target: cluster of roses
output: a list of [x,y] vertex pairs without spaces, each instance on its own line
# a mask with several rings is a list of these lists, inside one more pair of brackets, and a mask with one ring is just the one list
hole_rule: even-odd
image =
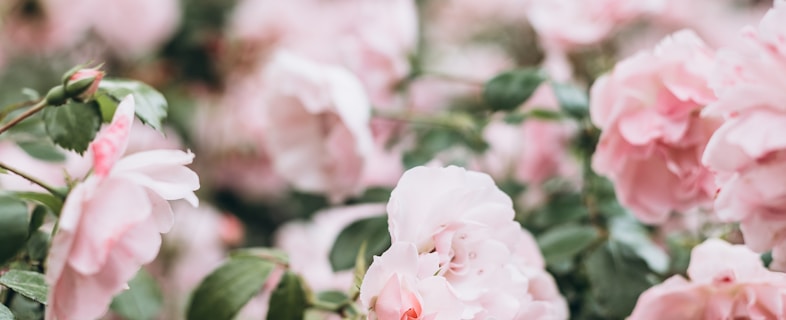
[[[786,231],[786,187],[780,179],[786,174],[786,139],[782,131],[786,126],[786,26],[786,1],[776,1],[775,5],[763,18],[757,28],[745,27],[737,45],[712,50],[692,31],[680,31],[662,41],[653,52],[640,53],[619,63],[612,72],[597,81],[591,90],[591,114],[593,122],[604,130],[593,161],[593,169],[613,180],[619,200],[645,223],[660,224],[668,220],[672,212],[686,212],[699,209],[713,209],[720,222],[739,223],[747,247],[758,252],[773,251],[774,269],[783,269]],[[645,293],[640,300],[633,318],[668,318],[675,314],[688,315],[717,314],[719,318],[740,317],[781,318],[785,316],[786,286],[782,275],[768,271],[755,253],[741,246],[734,247],[712,240],[695,249],[689,273],[692,283],[679,278],[673,278]]]
[[387,209],[392,246],[379,257],[375,257],[364,278],[360,290],[360,301],[369,311],[370,319],[567,319],[568,312],[566,302],[559,292],[553,279],[544,269],[544,261],[532,236],[515,221],[511,198],[496,187],[489,175],[452,166],[444,168],[417,167],[405,172],[391,196]]

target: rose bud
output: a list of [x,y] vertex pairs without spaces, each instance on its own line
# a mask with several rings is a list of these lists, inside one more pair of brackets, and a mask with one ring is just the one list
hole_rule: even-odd
[[65,82],[65,90],[67,95],[77,101],[85,101],[93,97],[98,89],[99,84],[105,73],[97,68],[95,69],[80,69],[73,73]]

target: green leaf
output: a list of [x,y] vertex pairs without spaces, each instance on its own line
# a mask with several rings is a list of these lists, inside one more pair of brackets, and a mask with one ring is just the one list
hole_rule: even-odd
[[25,243],[28,237],[28,213],[26,205],[23,201],[7,196],[0,196],[0,266],[15,256]]
[[100,127],[101,120],[97,105],[94,103],[85,103],[73,102],[62,106],[45,108],[43,112],[45,125],[47,133],[53,142],[65,149],[74,151],[80,154],[84,153],[95,136]]
[[235,250],[230,253],[230,257],[254,257],[259,258],[278,264],[285,266],[289,264],[289,258],[287,253],[281,250],[273,248],[265,248],[259,247],[257,248],[246,248]]
[[618,242],[626,244],[636,255],[646,261],[650,268],[655,271],[660,273],[664,273],[668,271],[670,264],[670,260],[668,254],[658,245],[653,242],[647,229],[639,223],[633,217],[629,215],[619,216],[612,219],[609,224],[610,237]]
[[35,207],[30,218],[29,226],[28,231],[28,235],[31,235],[38,230],[43,223],[45,219],[48,209],[45,207],[40,205]]
[[95,99],[99,107],[100,112],[103,123],[110,123],[113,118],[115,112],[119,103],[115,98],[105,92],[101,94],[96,94]]
[[624,244],[612,240],[592,252],[585,261],[586,272],[590,283],[590,292],[597,305],[597,310],[603,318],[611,318],[622,319],[629,315],[633,309],[640,294],[656,283],[654,276],[644,260],[626,253],[630,249]]
[[0,285],[5,286],[22,295],[43,304],[46,304],[48,286],[46,285],[44,275],[37,272],[18,270],[9,270],[9,271],[0,276]]
[[365,254],[364,254],[367,250],[367,242],[364,241],[361,245],[358,251],[357,255],[355,259],[355,264],[353,272],[353,282],[348,292],[352,300],[356,300],[359,296],[361,286],[366,273],[368,268],[368,264],[366,261]]
[[548,265],[552,266],[571,261],[575,256],[584,250],[599,238],[599,233],[594,227],[583,225],[564,225],[553,228],[537,237],[537,242],[541,250]]
[[21,199],[34,202],[43,205],[49,209],[54,215],[59,215],[62,209],[63,204],[63,200],[49,193],[27,192],[14,192],[13,195]]
[[267,280],[276,264],[260,258],[247,256],[232,257],[225,263],[206,277],[194,292],[187,313],[187,319],[192,320],[210,319],[215,320],[231,320],[242,308],[247,302],[259,292]]
[[485,100],[490,107],[496,111],[512,111],[528,100],[540,85],[546,78],[538,69],[519,69],[499,74],[486,83],[483,94]]
[[39,230],[31,234],[27,242],[26,247],[27,253],[30,258],[35,261],[44,261],[47,255],[49,247],[50,241],[50,234]]
[[38,302],[18,294],[13,296],[11,300],[7,305],[12,312],[15,316],[17,320],[39,320],[44,319],[44,309],[42,305]]
[[155,319],[163,305],[161,292],[156,281],[145,269],[141,269],[132,280],[128,283],[129,289],[114,298],[111,304],[111,309],[119,315],[128,320],[142,320]]
[[368,249],[363,254],[367,263],[370,263],[374,255],[380,255],[389,247],[391,242],[388,231],[387,216],[385,215],[358,220],[346,227],[339,235],[334,243],[329,256],[331,265],[334,271],[346,270],[355,266],[355,261],[359,251],[364,242],[368,244]]
[[322,310],[326,310],[337,311],[343,307],[351,303],[350,299],[344,292],[338,291],[324,291],[316,294],[312,303],[316,307]]
[[547,203],[532,214],[525,223],[527,227],[533,227],[541,229],[547,229],[553,226],[569,222],[577,221],[589,216],[589,212],[584,204],[580,194],[576,193],[557,193],[552,195]]
[[267,320],[303,320],[305,313],[308,304],[307,297],[307,293],[303,286],[302,279],[297,275],[287,270],[283,276],[277,288],[273,292],[270,299],[269,308]]
[[15,318],[13,314],[10,309],[8,309],[5,305],[1,304],[0,305],[0,320],[15,320]]
[[167,101],[161,93],[148,85],[137,81],[110,79],[105,79],[100,82],[99,92],[104,92],[119,102],[129,94],[133,94],[136,105],[136,114],[142,122],[150,126],[159,131],[162,129],[162,121],[167,117],[168,107]]
[[51,141],[43,140],[39,140],[35,141],[22,141],[17,143],[20,148],[32,157],[41,160],[51,162],[62,162],[66,160],[66,155],[55,147],[55,146]]
[[578,87],[568,84],[552,83],[552,88],[562,110],[564,112],[572,117],[580,119],[588,116],[589,112],[589,100],[586,92]]

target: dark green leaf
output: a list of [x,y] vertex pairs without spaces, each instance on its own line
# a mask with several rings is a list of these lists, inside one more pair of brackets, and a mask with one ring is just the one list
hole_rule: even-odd
[[626,252],[631,250],[626,245],[612,240],[592,252],[585,261],[587,275],[590,282],[592,296],[597,304],[598,311],[603,318],[613,318],[622,319],[629,315],[633,309],[640,294],[645,290],[654,285],[653,276],[645,261]]
[[356,258],[361,247],[364,242],[369,246],[364,255],[366,263],[370,263],[374,255],[381,255],[386,249],[390,247],[390,238],[388,233],[387,216],[378,216],[365,219],[359,220],[351,224],[340,233],[332,247],[330,254],[330,262],[334,271],[346,270],[352,268],[355,264]]
[[48,251],[50,240],[50,234],[39,230],[31,234],[27,242],[26,247],[28,255],[32,260],[42,262],[46,258]]
[[5,305],[1,304],[0,305],[0,320],[15,320],[15,318],[13,314],[10,309],[8,309]]
[[583,225],[562,225],[549,230],[538,237],[537,242],[541,250],[548,265],[551,266],[572,260],[576,255],[584,250],[600,237],[598,232],[594,227]]
[[546,109],[536,108],[527,112],[528,118],[542,120],[553,121],[562,119],[562,114],[556,111]]
[[110,123],[113,117],[119,103],[115,98],[110,95],[105,93],[95,95],[95,100],[98,104],[103,123]]
[[17,320],[39,320],[44,319],[44,308],[40,303],[26,297],[18,294],[13,296],[8,306],[15,316]]
[[15,256],[25,243],[28,237],[28,214],[26,205],[23,201],[7,196],[0,196],[0,266],[10,259]]
[[0,285],[5,286],[22,295],[43,304],[46,304],[48,286],[46,285],[44,275],[38,272],[18,270],[9,270],[9,271],[0,276]]
[[34,158],[45,161],[52,162],[62,162],[66,160],[65,154],[56,148],[54,144],[50,141],[44,140],[39,140],[37,141],[26,141],[18,142],[18,146],[29,155]]
[[541,229],[545,229],[560,224],[573,221],[577,221],[589,215],[586,207],[583,202],[580,194],[574,193],[558,193],[551,196],[547,203],[532,214],[527,221],[527,227],[532,226]]
[[483,96],[488,105],[495,111],[510,111],[515,109],[528,100],[540,85],[546,79],[540,71],[535,69],[519,69],[500,74],[490,80],[485,86]]
[[133,279],[128,283],[129,289],[114,298],[111,304],[111,309],[126,320],[142,320],[155,319],[159,312],[162,306],[162,294],[155,279],[142,268]]
[[35,207],[30,218],[29,228],[28,231],[28,235],[31,235],[38,230],[43,223],[45,219],[48,209],[45,207],[40,205]]
[[49,193],[27,192],[14,192],[13,195],[21,199],[34,202],[46,206],[53,214],[57,215],[61,212],[63,204],[63,200]]
[[87,149],[100,127],[101,120],[98,108],[95,103],[83,103],[73,102],[71,103],[57,107],[49,107],[43,110],[45,124],[47,133],[53,142],[65,149],[74,151],[78,153],[83,154]]
[[232,257],[225,263],[206,277],[194,292],[187,313],[187,319],[192,320],[210,319],[215,320],[231,320],[253,296],[259,292],[267,280],[276,264],[260,258],[247,256]]
[[161,131],[162,127],[162,121],[167,117],[168,107],[167,101],[161,93],[148,85],[137,81],[109,79],[101,80],[100,87],[100,92],[105,92],[119,102],[129,94],[133,94],[136,105],[136,114],[142,122],[152,127],[157,130]]
[[288,270],[283,276],[277,288],[273,292],[270,299],[269,308],[267,320],[303,320],[307,306],[308,306],[307,295],[300,277]]
[[562,110],[564,112],[572,117],[580,119],[586,117],[589,112],[589,100],[585,91],[570,84],[552,83],[552,88]]
[[611,218],[609,229],[611,238],[621,243],[623,243],[633,251],[637,256],[646,261],[651,269],[660,273],[665,273],[668,269],[670,264],[669,257],[661,247],[653,242],[647,229],[636,221],[632,216],[627,215]]

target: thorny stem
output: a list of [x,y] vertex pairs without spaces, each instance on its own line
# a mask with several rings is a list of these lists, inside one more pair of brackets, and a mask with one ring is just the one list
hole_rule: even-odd
[[0,169],[4,169],[17,175],[31,182],[40,186],[61,199],[65,199],[66,195],[65,194],[44,182],[38,179],[9,166],[4,163],[0,162]]
[[33,115],[38,112],[42,110],[48,105],[46,99],[42,99],[35,104],[31,109],[27,110],[18,117],[13,119],[7,123],[0,127],[0,135],[6,131],[15,125]]

